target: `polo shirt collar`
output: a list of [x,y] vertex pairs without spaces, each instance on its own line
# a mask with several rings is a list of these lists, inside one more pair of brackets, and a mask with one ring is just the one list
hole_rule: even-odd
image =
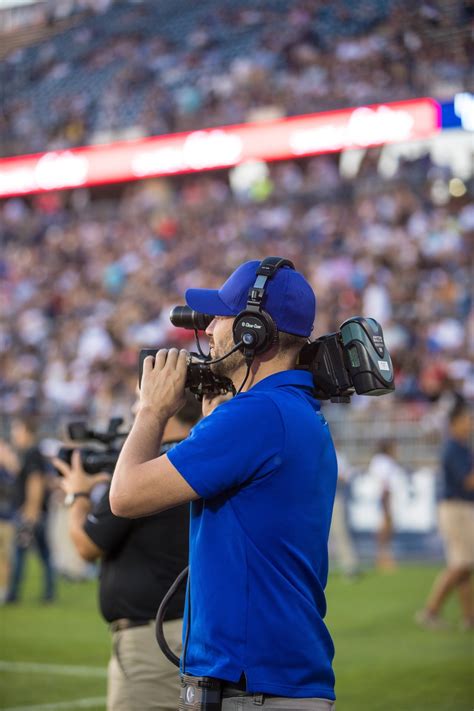
[[295,369],[291,369],[289,370],[281,371],[268,376],[257,383],[250,388],[249,391],[268,390],[284,386],[290,386],[302,388],[309,390],[314,391],[313,375],[308,371]]

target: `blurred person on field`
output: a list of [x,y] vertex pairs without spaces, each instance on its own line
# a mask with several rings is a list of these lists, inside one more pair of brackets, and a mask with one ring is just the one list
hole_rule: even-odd
[[357,576],[359,569],[359,562],[349,529],[347,521],[347,513],[346,502],[350,479],[352,474],[349,462],[337,443],[335,443],[338,468],[338,475],[336,492],[331,525],[329,542],[330,550],[334,557],[336,563],[344,574],[349,577]]
[[[179,688],[178,670],[162,653],[157,644],[155,634],[155,617],[161,601],[179,574],[188,565],[189,505],[176,506],[156,515],[131,520],[114,515],[110,509],[109,496],[110,475],[106,474],[89,475],[84,472],[78,450],[73,454],[71,466],[56,458],[52,462],[63,475],[62,484],[69,512],[69,533],[78,553],[86,561],[101,561],[99,592],[101,614],[110,627],[112,638],[112,653],[108,668],[107,711],[176,711]],[[162,451],[166,452],[186,437],[199,418],[201,407],[189,392],[184,405],[168,423],[163,439]],[[174,596],[167,609],[163,630],[166,640],[175,651],[181,652],[182,621],[184,602],[184,589]]]
[[11,574],[5,602],[9,604],[18,602],[21,591],[27,552],[34,544],[43,567],[44,584],[42,598],[42,602],[53,602],[55,595],[55,579],[47,533],[47,525],[49,492],[47,478],[49,470],[48,464],[38,445],[37,420],[32,415],[12,420],[11,438],[18,455],[18,471],[16,476],[14,502],[15,511],[14,515],[15,535]]
[[18,458],[8,442],[0,440],[0,602],[4,601],[10,575],[11,553],[14,535],[14,525],[13,521],[14,507],[15,483],[15,475],[18,470]]
[[448,435],[441,454],[442,496],[439,506],[439,528],[445,549],[447,564],[434,583],[424,609],[416,613],[416,621],[423,626],[436,628],[446,626],[440,615],[445,602],[456,589],[459,595],[463,619],[462,623],[465,628],[472,628],[474,624],[474,606],[472,576],[474,565],[474,458],[471,444],[472,428],[472,416],[467,406],[463,403],[458,403],[450,413]]
[[396,563],[392,550],[393,528],[393,494],[397,478],[405,475],[405,471],[397,460],[396,445],[394,441],[387,439],[380,442],[374,455],[369,464],[368,475],[376,481],[380,498],[380,505],[382,516],[380,526],[377,533],[377,546],[376,565],[381,570],[390,571],[396,569]]

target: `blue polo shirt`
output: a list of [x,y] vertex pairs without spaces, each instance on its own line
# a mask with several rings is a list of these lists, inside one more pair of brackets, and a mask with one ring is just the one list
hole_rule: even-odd
[[474,491],[465,488],[465,481],[472,471],[474,460],[472,450],[467,443],[450,438],[445,444],[443,450],[441,459],[442,463],[443,498],[448,499],[466,501],[474,501]]
[[201,498],[192,503],[190,533],[190,581],[184,621],[190,618],[189,630],[185,629],[183,635],[186,650],[182,664],[188,674],[209,676],[236,682],[245,674],[248,690],[290,697],[321,697],[334,700],[333,643],[323,620],[326,610],[324,590],[328,573],[327,543],[337,476],[336,456],[328,426],[312,393],[312,375],[305,371],[289,370],[268,376],[246,392],[217,407],[212,414],[197,424],[188,438],[174,447],[166,456]]

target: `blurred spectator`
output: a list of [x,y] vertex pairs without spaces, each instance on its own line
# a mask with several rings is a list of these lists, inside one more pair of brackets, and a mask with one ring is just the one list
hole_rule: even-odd
[[[413,162],[401,162],[390,180],[383,180],[378,169],[379,151],[367,151],[357,174],[349,181],[340,174],[337,155],[274,164],[246,193],[239,192],[230,172],[141,182],[131,186],[46,194],[0,202],[0,305],[0,407],[4,413],[37,412],[55,419],[64,415],[127,416],[134,394],[137,352],[142,345],[189,344],[188,335],[171,328],[166,314],[190,283],[219,283],[241,261],[280,253],[291,258],[310,280],[318,296],[317,335],[336,328],[342,320],[359,312],[380,319],[395,364],[398,399],[418,403],[421,418],[430,404],[442,401],[438,412],[445,411],[447,379],[462,397],[473,398],[473,366],[467,355],[472,303],[469,286],[469,242],[474,231],[474,208],[467,198],[439,200],[434,189],[439,173],[426,155]],[[176,131],[424,95],[447,96],[469,86],[468,11],[462,0],[417,5],[399,1],[351,3],[273,2],[256,4],[206,2],[185,4],[176,12],[169,0],[111,3],[107,0],[64,0],[58,17],[73,15],[74,22],[56,35],[32,47],[11,51],[2,65],[4,98],[0,119],[4,155],[64,148],[92,141]],[[371,407],[368,398],[360,407]]]
[[471,630],[474,626],[474,592],[472,582],[472,574],[474,567],[474,467],[473,451],[470,444],[472,435],[472,415],[464,403],[458,403],[452,411],[449,420],[449,434],[441,456],[441,467],[443,490],[439,510],[439,527],[445,548],[447,567],[440,573],[433,586],[424,609],[417,613],[416,620],[421,625],[432,628],[437,628],[447,626],[440,614],[446,601],[454,591],[458,591],[461,606],[463,627]]
[[[110,415],[127,417],[134,395],[137,353],[142,346],[175,344],[190,346],[189,333],[172,328],[168,318],[169,308],[182,300],[183,291],[192,283],[219,285],[239,262],[279,253],[292,259],[312,284],[319,300],[315,336],[337,328],[343,320],[357,313],[380,317],[396,370],[396,394],[387,400],[417,401],[420,414],[441,399],[444,413],[448,387],[471,399],[472,364],[468,358],[471,303],[468,266],[469,244],[474,226],[466,217],[473,207],[466,198],[440,206],[432,199],[430,179],[418,176],[418,164],[402,164],[392,180],[382,181],[375,164],[349,182],[339,175],[337,155],[269,165],[270,194],[263,199],[232,194],[228,173],[143,181],[121,188],[44,194],[27,199],[16,198],[0,203],[0,232],[3,241],[0,263],[0,409],[6,414],[34,411],[53,418],[74,414],[105,419]],[[426,243],[441,229],[451,233],[441,255],[426,254]],[[436,328],[443,319],[455,324],[456,339],[440,339]],[[362,406],[371,407],[369,397]]]
[[353,544],[347,521],[347,491],[352,474],[348,460],[340,448],[339,443],[335,442],[336,447],[338,471],[337,487],[334,505],[330,532],[329,545],[330,554],[334,557],[335,563],[344,574],[349,577],[356,576],[359,572],[359,563],[357,553]]
[[4,600],[10,575],[10,566],[14,533],[13,517],[14,509],[14,497],[15,475],[18,469],[18,460],[13,450],[7,442],[0,440],[0,604]]
[[11,574],[9,587],[5,602],[9,604],[19,602],[27,553],[34,543],[36,547],[43,567],[44,585],[41,601],[49,603],[55,599],[55,582],[47,535],[48,487],[46,479],[47,475],[47,464],[38,447],[37,440],[37,422],[29,416],[21,419],[14,419],[12,426],[12,441],[19,454],[19,469],[16,479],[15,506],[15,541]]
[[381,513],[381,521],[377,535],[377,542],[378,546],[376,563],[379,570],[390,571],[396,569],[396,562],[393,555],[392,544],[394,529],[393,523],[392,500],[398,478],[405,476],[405,472],[397,460],[396,445],[393,440],[384,440],[379,443],[377,451],[370,461],[367,474],[375,481],[378,487]]

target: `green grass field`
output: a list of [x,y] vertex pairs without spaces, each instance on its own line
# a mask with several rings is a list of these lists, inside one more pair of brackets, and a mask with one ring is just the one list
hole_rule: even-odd
[[[452,625],[452,631],[422,631],[413,624],[413,613],[422,603],[436,572],[432,567],[411,566],[390,574],[370,572],[352,583],[334,574],[327,589],[329,611],[327,621],[334,638],[336,649],[335,667],[337,680],[338,711],[470,711],[474,708],[474,634],[459,631],[457,600],[451,601],[446,614]],[[0,609],[0,709],[42,711],[86,708],[95,711],[103,711],[106,682],[105,672],[109,651],[109,634],[96,609],[96,582],[61,585],[59,602],[53,606],[42,606],[34,600],[39,591],[37,567],[30,563],[23,604]]]

